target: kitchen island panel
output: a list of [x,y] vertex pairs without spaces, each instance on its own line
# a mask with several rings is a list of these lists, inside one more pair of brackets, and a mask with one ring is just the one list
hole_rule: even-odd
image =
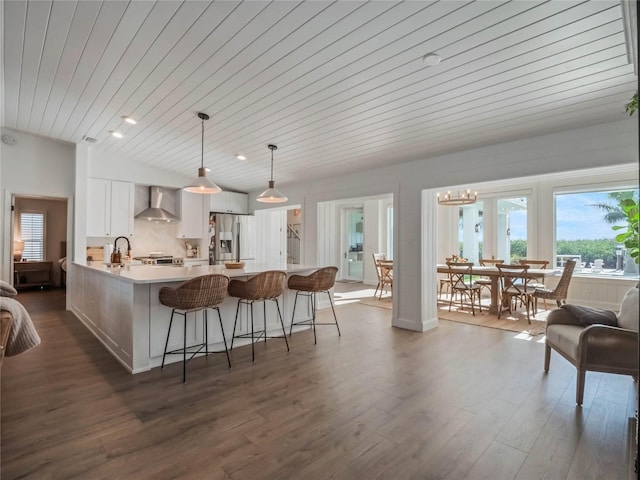
[[[239,279],[246,279],[257,273],[260,267],[253,265],[247,271],[227,270],[220,266],[184,267],[160,266],[136,266],[129,269],[112,269],[100,264],[83,266],[74,264],[74,287],[70,289],[72,311],[103,344],[117,360],[133,373],[139,373],[161,365],[165,342],[172,309],[159,303],[159,291],[163,286],[176,287],[189,278],[210,273],[225,273]],[[227,343],[230,347],[238,298],[226,297],[220,307]],[[210,352],[225,351],[217,314],[214,310],[209,310],[208,344]],[[187,325],[187,344],[200,343],[203,337],[202,312],[197,312],[195,321],[190,313]],[[295,292],[286,289],[279,300],[286,332],[291,321]],[[283,334],[274,302],[267,301],[267,329],[270,335],[277,336]],[[183,319],[175,315],[173,329],[169,342],[169,350],[181,348],[183,343]],[[236,334],[250,333],[250,306],[241,305]],[[262,329],[264,318],[262,302],[254,304],[254,326],[256,330]],[[296,320],[309,319],[311,313],[303,300],[298,303]],[[310,273],[316,267],[295,265],[287,267],[288,273]],[[180,362],[183,358],[178,355],[169,355],[164,363]],[[234,348],[249,344],[249,339],[235,339]],[[309,327],[295,327],[299,330]]]
[[117,278],[101,276],[87,269],[76,269],[75,281],[71,300],[72,311],[83,323],[121,363],[131,370],[133,353],[131,321],[133,308],[133,297],[130,285]]

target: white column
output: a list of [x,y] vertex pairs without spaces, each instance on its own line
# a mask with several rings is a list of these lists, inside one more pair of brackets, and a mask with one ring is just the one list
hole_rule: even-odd
[[421,236],[422,240],[421,251],[421,282],[422,286],[421,291],[421,318],[423,327],[423,331],[432,329],[439,325],[437,314],[437,287],[438,283],[437,274],[438,252],[438,242],[437,238],[438,224],[438,204],[436,198],[436,190],[424,190],[422,193],[422,221]]

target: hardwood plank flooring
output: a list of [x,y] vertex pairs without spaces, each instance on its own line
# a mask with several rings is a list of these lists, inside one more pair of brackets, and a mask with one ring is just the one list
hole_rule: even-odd
[[[330,326],[318,327],[318,345],[314,345],[310,330],[294,334],[289,354],[279,340],[256,345],[256,362],[252,364],[250,346],[233,349],[231,370],[222,354],[195,359],[188,364],[187,383],[182,385],[180,363],[134,376],[125,371],[71,313],[64,311],[64,291],[24,292],[18,296],[30,312],[42,338],[42,346],[19,356],[6,358],[2,369],[1,440],[1,479],[302,479],[554,479],[627,479],[627,419],[634,412],[635,385],[630,377],[588,372],[584,407],[575,407],[575,369],[554,352],[549,375],[542,372],[544,347],[539,338],[519,340],[513,332],[443,321],[436,330],[421,334],[390,327],[391,310],[347,302],[336,307],[343,336]],[[357,284],[337,284],[337,289],[354,291],[361,287]],[[319,311],[321,322],[331,313]]]

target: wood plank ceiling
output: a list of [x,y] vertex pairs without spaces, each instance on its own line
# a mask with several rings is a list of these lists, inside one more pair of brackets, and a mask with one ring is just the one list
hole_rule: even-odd
[[[96,148],[186,175],[194,175],[200,163],[200,110],[212,116],[205,124],[205,165],[213,170],[208,176],[224,188],[245,191],[262,188],[269,176],[269,143],[276,143],[274,171],[279,185],[431,157],[438,154],[623,118],[625,105],[635,90],[637,79],[627,56],[621,6],[618,0],[560,1],[325,2],[81,1],[4,1],[4,93],[3,126],[78,144],[85,136],[97,139]],[[442,60],[438,66],[426,66],[422,57],[436,51]],[[122,122],[125,114],[139,121],[134,127]],[[125,134],[121,140],[109,135],[115,129]],[[246,154],[248,161],[235,160],[235,153]]]

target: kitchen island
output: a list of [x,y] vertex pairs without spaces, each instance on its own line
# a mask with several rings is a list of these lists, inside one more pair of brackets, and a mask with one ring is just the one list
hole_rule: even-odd
[[[159,303],[159,290],[165,286],[175,287],[186,280],[205,274],[223,274],[231,278],[245,279],[267,270],[280,270],[290,274],[309,274],[318,267],[305,265],[273,265],[247,262],[244,269],[227,269],[222,265],[208,266],[136,265],[112,268],[101,262],[87,262],[86,265],[74,263],[73,285],[67,290],[70,297],[71,310],[103,344],[119,362],[134,374],[160,366],[171,313],[171,309]],[[228,296],[219,307],[228,343],[232,333],[238,299]],[[213,313],[209,318],[208,340],[210,351],[224,351],[217,314]],[[187,344],[201,342],[203,337],[202,312],[197,312],[197,322],[190,313],[187,328]],[[295,293],[286,289],[279,303],[286,328],[290,324]],[[267,328],[272,336],[282,334],[274,303],[267,301]],[[249,312],[247,307],[242,307],[236,334],[249,332]],[[174,328],[169,341],[169,350],[182,346],[182,329]],[[312,318],[310,310],[303,301],[296,309],[296,321]],[[263,307],[254,307],[255,323],[260,326],[263,321]],[[237,339],[234,343],[234,349],[251,341]],[[166,363],[181,361],[177,356],[168,356]]]

